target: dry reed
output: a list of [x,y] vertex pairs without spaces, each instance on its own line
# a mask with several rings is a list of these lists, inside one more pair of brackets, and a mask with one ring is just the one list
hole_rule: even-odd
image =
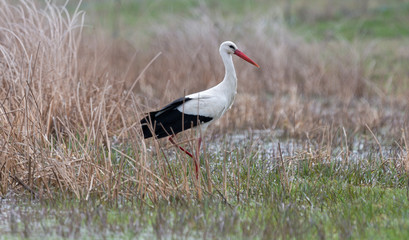
[[[56,188],[67,194],[72,194],[79,198],[88,198],[92,193],[108,200],[122,195],[131,196],[128,191],[126,195],[123,189],[136,187],[136,191],[154,198],[158,195],[168,196],[173,186],[161,179],[154,166],[150,166],[146,159],[146,148],[134,124],[138,118],[139,106],[135,105],[134,96],[119,79],[128,74],[113,63],[121,63],[117,57],[98,43],[96,39],[83,37],[84,13],[77,9],[71,15],[66,8],[48,3],[44,6],[40,6],[32,1],[23,1],[16,5],[1,0],[0,4],[1,56],[1,117],[0,136],[1,150],[0,154],[1,166],[0,178],[2,194],[6,194],[10,188],[21,188],[37,194],[53,197]],[[132,157],[121,151],[120,142],[131,137],[136,142],[128,148],[136,154]],[[125,164],[133,167],[128,172],[123,168]],[[112,159],[119,161],[113,165]],[[107,60],[105,55],[110,55]]]

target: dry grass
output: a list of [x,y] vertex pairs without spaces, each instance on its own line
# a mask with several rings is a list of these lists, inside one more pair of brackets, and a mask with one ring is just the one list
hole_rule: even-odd
[[[52,197],[54,186],[65,192],[73,193],[77,198],[85,198],[96,189],[114,189],[119,184],[115,181],[111,159],[111,137],[115,135],[121,138],[130,134],[138,140],[135,130],[129,130],[132,123],[128,123],[129,116],[123,116],[123,111],[134,111],[137,116],[136,106],[127,104],[131,99],[131,95],[126,93],[124,86],[115,79],[122,75],[110,72],[112,59],[105,59],[104,50],[94,39],[87,39],[82,36],[84,13],[77,11],[70,15],[65,8],[49,4],[41,8],[31,1],[24,1],[20,4],[13,5],[5,1],[1,1],[2,16],[0,20],[1,32],[1,57],[2,86],[0,94],[1,104],[1,127],[0,132],[1,154],[1,189],[2,195],[18,183],[30,192],[45,193]],[[107,198],[118,193],[107,191]],[[143,159],[144,150],[141,154]]]
[[[282,129],[291,136],[301,136],[323,140],[344,125],[350,137],[358,131],[366,131],[366,125],[371,129],[389,128],[391,137],[399,133],[408,115],[395,113],[407,108],[406,104],[394,104],[399,98],[382,96],[382,90],[370,82],[371,72],[364,64],[373,46],[347,42],[309,43],[287,31],[283,23],[275,19],[261,19],[238,28],[230,27],[217,20],[204,16],[200,21],[188,21],[176,29],[156,29],[157,37],[145,48],[136,48],[126,41],[112,40],[95,32],[84,34],[84,14],[78,10],[71,14],[63,7],[53,5],[39,6],[29,0],[16,4],[0,0],[0,193],[4,195],[11,189],[28,191],[37,196],[54,198],[58,191],[86,200],[93,194],[103,200],[123,198],[131,199],[135,196],[153,201],[175,197],[201,196],[203,191],[211,191],[211,181],[196,182],[190,173],[192,164],[180,155],[177,161],[170,164],[158,142],[150,141],[148,147],[140,135],[138,120],[143,110],[158,107],[179,96],[212,86],[222,79],[224,70],[217,50],[219,43],[226,39],[235,40],[239,47],[261,65],[261,71],[235,59],[239,82],[239,94],[234,106],[215,128],[219,132],[250,128],[263,128]],[[396,125],[385,124],[392,120]]]

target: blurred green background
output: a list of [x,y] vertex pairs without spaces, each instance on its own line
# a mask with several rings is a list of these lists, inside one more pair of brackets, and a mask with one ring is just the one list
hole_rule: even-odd
[[[344,38],[350,40],[357,38],[397,38],[409,36],[409,2],[402,0],[346,0],[342,1],[332,0],[283,0],[271,1],[265,0],[249,1],[227,0],[204,0],[200,1],[186,0],[100,0],[88,0],[82,2],[81,8],[87,12],[88,19],[110,31],[115,35],[128,36],[134,31],[146,30],[154,25],[162,25],[175,24],[185,18],[200,18],[202,14],[221,17],[227,22],[237,22],[252,18],[275,17],[282,18],[287,24],[289,28],[301,34],[315,39]],[[70,9],[75,8],[77,1],[69,1]]]

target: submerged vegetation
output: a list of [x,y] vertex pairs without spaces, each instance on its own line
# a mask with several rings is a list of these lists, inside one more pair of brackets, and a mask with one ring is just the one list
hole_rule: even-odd
[[[407,238],[408,220],[407,174],[409,170],[408,121],[409,76],[406,67],[409,60],[407,29],[398,21],[393,29],[388,27],[390,23],[407,16],[408,6],[397,1],[384,6],[380,0],[348,13],[349,5],[336,5],[326,16],[313,11],[301,0],[290,6],[263,2],[263,7],[245,3],[237,12],[242,18],[230,13],[223,18],[220,13],[236,5],[231,1],[204,1],[198,5],[192,1],[177,1],[165,16],[158,7],[162,1],[121,2],[106,19],[115,26],[115,31],[89,27],[88,22],[98,24],[97,13],[112,3],[89,1],[79,6],[70,1],[67,5],[44,4],[28,0],[17,2],[0,0],[0,229],[1,237],[61,237],[86,238],[94,235],[105,238],[139,237],[176,238],[350,238]],[[258,72],[241,62],[235,62],[239,81],[238,96],[232,109],[207,132],[205,150],[201,156],[200,178],[196,180],[191,159],[177,151],[165,141],[143,140],[138,123],[143,113],[180,96],[215,85],[223,76],[223,68],[216,49],[223,40],[233,40],[262,67]],[[189,131],[177,138],[182,144],[191,150],[195,141]],[[133,6],[137,7],[137,20],[130,13]],[[362,20],[355,30],[355,19]]]

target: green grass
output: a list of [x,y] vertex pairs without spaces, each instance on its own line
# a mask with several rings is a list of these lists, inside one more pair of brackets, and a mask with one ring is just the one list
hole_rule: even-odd
[[354,5],[344,8],[337,9],[335,4],[334,9],[334,14],[316,19],[307,21],[303,17],[296,14],[290,26],[297,31],[313,39],[319,39],[338,38],[351,40],[358,39],[399,39],[409,36],[409,28],[406,23],[409,21],[409,4],[404,2],[393,1],[376,4],[370,7],[365,11],[358,9]]
[[[135,238],[177,238],[256,239],[291,238],[314,239],[320,238],[339,239],[351,238],[370,239],[408,239],[409,234],[406,230],[409,226],[409,204],[406,187],[406,175],[399,166],[399,162],[393,160],[399,158],[399,150],[390,149],[384,157],[388,159],[383,165],[379,155],[362,150],[349,159],[335,160],[338,153],[334,152],[329,162],[318,149],[292,154],[285,151],[290,147],[283,140],[281,144],[284,166],[281,162],[280,157],[271,152],[270,145],[265,142],[257,147],[258,137],[254,137],[251,141],[232,144],[232,139],[226,138],[220,143],[215,139],[216,146],[222,146],[219,151],[207,153],[211,164],[211,178],[214,185],[213,192],[205,194],[202,200],[180,195],[156,202],[135,195],[131,201],[123,198],[105,201],[93,196],[87,201],[80,201],[60,196],[54,198],[31,202],[23,199],[10,199],[6,205],[9,209],[9,218],[1,219],[0,228],[4,234],[2,238],[27,237],[51,239],[72,237],[82,239],[98,237],[110,239]],[[223,175],[224,152],[231,152],[227,157],[227,174]],[[171,168],[177,172],[178,161],[170,156]],[[223,177],[227,177],[227,189],[223,191]],[[363,149],[367,149],[373,142],[364,142]],[[202,172],[205,161],[202,157]],[[114,162],[114,168],[120,164]],[[204,171],[204,180],[208,177]]]
[[330,19],[312,23],[299,23],[294,25],[296,30],[319,39],[332,38],[338,38],[351,40],[356,39],[364,39],[385,38],[389,39],[394,38],[403,38],[409,36],[409,28],[406,23],[407,23],[409,14],[409,5],[405,4],[402,9],[398,6],[396,7],[396,11],[390,11],[382,12],[374,11],[369,14],[357,17],[349,18],[342,17],[334,19]]
[[338,181],[318,182],[307,179],[300,179],[293,182],[292,190],[287,194],[278,182],[270,187],[261,186],[262,192],[256,199],[238,204],[228,205],[216,196],[196,203],[180,201],[175,199],[168,202],[160,202],[151,208],[141,202],[127,203],[117,206],[109,206],[91,201],[87,202],[63,201],[56,205],[53,201],[46,201],[27,208],[28,213],[16,212],[16,219],[31,218],[18,224],[8,223],[15,233],[5,230],[9,236],[42,237],[46,238],[63,237],[87,238],[92,236],[114,238],[152,236],[170,238],[182,236],[186,238],[207,237],[219,239],[227,238],[249,238],[264,239],[293,237],[297,238],[314,239],[324,236],[328,238],[360,238],[371,239],[398,238],[403,239],[409,237],[407,230],[409,226],[408,214],[409,208],[405,189],[357,186]]
[[[199,17],[203,14],[213,13],[222,14],[227,18],[238,18],[241,16],[245,17],[246,15],[263,10],[266,11],[265,6],[274,6],[269,1],[263,0],[258,2],[231,0],[224,1],[208,0],[203,2],[188,0],[179,0],[171,1],[161,0],[149,1],[145,0],[133,1],[128,0],[116,1],[111,1],[106,0],[102,1],[88,1],[83,3],[81,8],[92,14],[103,14],[103,18],[97,17],[97,20],[101,20],[105,23],[111,23],[119,20],[128,27],[137,26],[141,26],[141,24],[148,24],[157,23],[161,24],[170,22],[163,22],[175,17],[180,18]],[[70,3],[70,9],[75,9],[75,2]]]
[[[401,38],[409,35],[409,28],[406,24],[409,20],[409,4],[401,1],[377,1],[369,5],[365,11],[352,2],[340,3],[333,3],[329,1],[317,0],[313,2],[302,0],[297,0],[291,6],[291,20],[288,20],[289,26],[298,32],[316,39],[324,39],[330,37],[347,39],[364,38],[368,39],[379,38]],[[166,1],[162,0],[150,1],[141,0],[137,1],[124,0],[120,1],[87,1],[82,4],[82,8],[89,13],[92,19],[99,21],[102,26],[111,28],[117,31],[118,25],[124,33],[149,29],[153,25],[164,25],[190,18],[199,18],[203,15],[216,16],[221,15],[227,21],[238,21],[261,16],[275,15],[280,10],[285,11],[286,1],[279,1],[275,2],[262,0],[257,2],[230,0],[219,1],[209,0],[201,2],[189,0]],[[314,11],[317,16],[311,19],[309,13]],[[69,6],[73,10],[76,4],[72,2]],[[332,10],[330,14],[325,15],[328,9]]]

